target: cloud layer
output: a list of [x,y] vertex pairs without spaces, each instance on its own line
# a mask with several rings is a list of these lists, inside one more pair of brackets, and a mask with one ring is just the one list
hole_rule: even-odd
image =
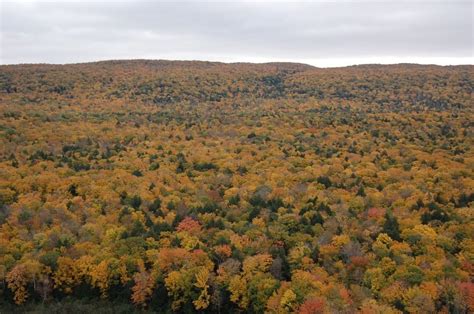
[[65,63],[128,58],[217,60],[226,62],[243,61],[260,62],[281,60],[302,62],[322,66],[329,66],[360,63],[381,63],[408,62],[454,64],[473,62],[473,5],[469,2],[446,1],[398,2],[377,1],[301,2],[194,2],[127,1],[73,2],[14,1],[1,3],[1,23],[0,62],[4,64],[25,63]]

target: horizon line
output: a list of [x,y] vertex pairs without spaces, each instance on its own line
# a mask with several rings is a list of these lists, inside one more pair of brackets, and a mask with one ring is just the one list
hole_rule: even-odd
[[[31,62],[9,63],[4,63],[0,61],[0,66],[42,65],[58,65],[60,66],[99,63],[104,62],[136,61],[155,61],[178,62],[204,62],[226,64],[261,64],[284,63],[297,64],[309,66],[317,68],[336,68],[360,66],[373,65],[411,65],[434,66],[446,67],[453,66],[470,66],[474,65],[474,60],[469,60],[474,58],[435,58],[438,59],[459,59],[467,59],[469,63],[447,62],[420,62],[420,58],[399,58],[404,60],[397,61],[393,59],[384,61],[379,60],[375,60],[371,62],[368,60],[363,60],[369,62],[347,62],[351,59],[345,58],[336,58],[330,59],[326,58],[297,60],[295,59],[277,59],[269,58],[265,60],[262,57],[259,61],[258,59],[250,60],[243,58],[240,60],[227,60],[197,59],[189,58],[179,59],[157,58],[105,58],[103,59],[99,58],[95,60],[90,60],[63,62]],[[326,61],[331,60],[333,65],[318,65],[316,60]],[[346,60],[346,62],[340,62],[336,65],[334,60]],[[365,59],[363,58],[354,58],[353,61],[356,59]],[[434,58],[422,58],[425,59],[436,59]]]

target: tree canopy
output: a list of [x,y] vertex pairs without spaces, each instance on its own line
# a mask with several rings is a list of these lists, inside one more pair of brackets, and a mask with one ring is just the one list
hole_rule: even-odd
[[474,66],[445,67],[410,65],[377,66],[373,65],[326,69],[294,64],[226,64],[202,62],[141,61],[111,61],[86,64],[0,66],[0,308],[16,310],[75,302],[78,311],[92,311],[84,302],[116,309],[157,312],[340,313],[463,313],[474,312],[474,203],[473,106]]

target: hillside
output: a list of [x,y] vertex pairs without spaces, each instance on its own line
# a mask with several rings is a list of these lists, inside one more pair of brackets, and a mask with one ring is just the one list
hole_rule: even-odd
[[369,65],[324,69],[302,64],[282,63],[250,64],[191,61],[133,60],[61,65],[0,65],[0,312],[42,309],[72,312],[90,311],[93,303],[116,311],[252,313],[417,313],[426,312],[465,313],[474,312],[474,155],[473,66]]

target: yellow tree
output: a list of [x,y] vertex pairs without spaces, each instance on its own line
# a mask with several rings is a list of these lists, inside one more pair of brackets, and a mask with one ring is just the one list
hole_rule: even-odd
[[54,287],[67,293],[71,293],[73,288],[80,283],[81,278],[81,274],[74,260],[68,257],[59,257],[57,261],[57,270],[53,274]]
[[102,260],[98,265],[94,266],[91,272],[90,271],[91,283],[93,287],[98,287],[101,293],[101,298],[106,298],[108,294],[110,274],[109,271],[109,264],[107,260]]
[[198,310],[206,309],[209,305],[210,300],[210,296],[208,292],[209,285],[208,284],[209,276],[210,274],[208,269],[204,267],[201,267],[199,271],[196,273],[195,278],[196,276],[196,281],[194,285],[201,291],[199,296],[198,299],[193,301],[194,306]]
[[6,279],[8,287],[14,294],[14,302],[17,304],[21,304],[25,302],[28,296],[27,288],[28,280],[28,271],[25,265],[21,264],[18,264],[7,274]]

